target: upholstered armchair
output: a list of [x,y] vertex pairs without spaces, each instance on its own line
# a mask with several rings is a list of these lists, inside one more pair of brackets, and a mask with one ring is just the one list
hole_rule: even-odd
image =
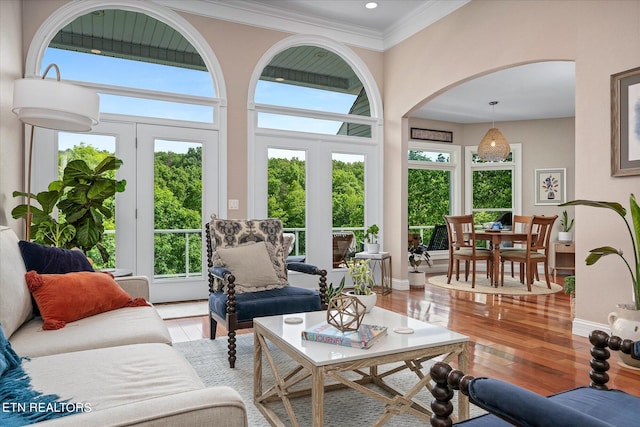
[[[309,264],[298,262],[286,262],[286,251],[283,245],[283,223],[278,219],[246,220],[212,219],[206,226],[207,249],[209,273],[209,300],[210,338],[215,340],[217,323],[220,322],[228,331],[228,355],[230,367],[234,368],[236,359],[236,330],[253,327],[253,318],[258,317],[322,310],[326,309],[326,271]],[[288,271],[292,271],[319,276],[319,290],[290,286],[288,280]]]
[[592,345],[590,366],[591,366],[589,387],[580,387],[545,397],[506,382],[488,378],[475,378],[453,369],[447,363],[437,362],[431,367],[430,373],[435,385],[432,389],[433,400],[432,405],[431,427],[446,427],[454,425],[450,416],[453,409],[451,402],[455,389],[469,397],[470,402],[489,412],[485,415],[455,424],[456,426],[473,427],[494,427],[514,425],[523,426],[552,427],[617,427],[638,425],[640,418],[640,397],[618,390],[611,390],[607,387],[610,351],[620,351],[640,360],[640,341],[636,342],[609,335],[602,331],[593,331],[589,338]]

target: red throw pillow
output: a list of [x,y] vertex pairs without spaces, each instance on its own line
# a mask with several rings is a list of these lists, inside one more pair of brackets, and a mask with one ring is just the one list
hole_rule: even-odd
[[26,282],[40,309],[41,315],[44,321],[43,330],[61,329],[66,323],[71,322],[100,313],[125,307],[145,306],[149,304],[142,298],[133,299],[116,283],[111,274],[104,272],[74,272],[63,274],[39,274],[33,270],[26,273]]

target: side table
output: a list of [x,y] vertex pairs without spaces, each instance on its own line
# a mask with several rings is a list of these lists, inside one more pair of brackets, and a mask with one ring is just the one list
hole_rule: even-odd
[[374,277],[375,279],[376,272],[379,266],[380,274],[380,282],[373,289],[379,292],[384,296],[392,291],[392,268],[391,255],[387,252],[372,253],[364,252],[359,252],[355,254],[355,259],[360,259],[369,260]]
[[554,246],[554,257],[553,274],[555,278],[558,270],[568,270],[575,274],[575,243],[567,243],[557,242],[553,244]]

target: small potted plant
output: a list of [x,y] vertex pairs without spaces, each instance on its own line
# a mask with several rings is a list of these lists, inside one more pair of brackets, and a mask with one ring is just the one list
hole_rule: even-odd
[[368,312],[375,306],[377,299],[377,295],[372,289],[375,283],[371,269],[367,260],[363,259],[351,259],[346,262],[348,269],[348,273],[353,282],[353,290],[346,293],[355,296],[366,306],[366,312]]
[[561,242],[573,242],[573,234],[571,231],[574,225],[574,220],[572,217],[569,221],[569,218],[567,210],[563,210],[562,217],[560,221],[560,225],[562,230],[558,235],[558,240]]
[[570,306],[571,304],[571,315],[572,319],[575,318],[575,276],[566,276],[564,283],[564,293],[570,295],[571,301]]
[[425,261],[430,267],[431,263],[429,254],[425,251],[425,247],[422,245],[409,245],[409,262],[412,268],[409,272],[408,278],[410,287],[419,288],[424,288],[425,284],[425,276],[423,272],[419,271],[418,267]]
[[338,286],[334,287],[332,282],[327,287],[325,292],[325,296],[327,303],[335,296],[339,295],[343,292],[345,284],[346,278],[347,277],[343,276]]
[[378,237],[379,229],[378,225],[373,224],[367,228],[365,232],[365,251],[368,253],[378,253],[380,248],[378,241]]

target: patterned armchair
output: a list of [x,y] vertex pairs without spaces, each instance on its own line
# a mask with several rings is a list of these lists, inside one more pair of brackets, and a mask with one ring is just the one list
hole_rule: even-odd
[[[236,359],[236,330],[253,327],[253,318],[258,317],[322,310],[326,308],[325,294],[326,290],[326,270],[322,270],[312,265],[299,262],[287,262],[283,241],[282,222],[278,219],[248,220],[214,219],[205,225],[209,273],[209,298],[210,338],[215,339],[217,323],[223,324],[228,331],[228,350],[230,368],[234,368]],[[319,276],[319,289],[315,290],[289,286],[287,270]]]

